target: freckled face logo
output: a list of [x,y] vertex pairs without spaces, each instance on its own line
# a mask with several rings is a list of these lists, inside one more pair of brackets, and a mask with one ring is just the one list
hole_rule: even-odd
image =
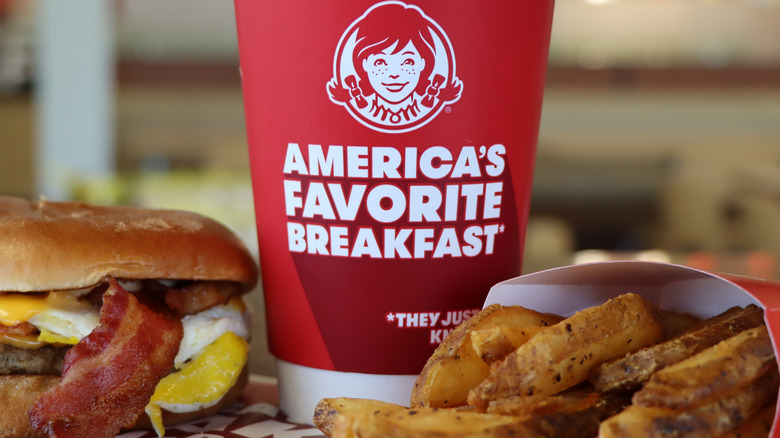
[[424,13],[419,7],[395,1],[377,3],[351,24],[341,37],[334,59],[334,77],[327,83],[327,90],[332,102],[344,106],[351,115],[362,124],[374,130],[389,133],[400,133],[412,131],[424,125],[437,116],[447,104],[455,102],[460,98],[462,84],[456,75],[454,54],[450,41],[440,26]]

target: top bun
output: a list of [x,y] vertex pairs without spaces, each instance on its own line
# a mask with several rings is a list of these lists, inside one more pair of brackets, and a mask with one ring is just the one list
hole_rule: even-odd
[[0,291],[30,292],[75,289],[96,285],[108,276],[124,279],[220,280],[242,283],[247,291],[256,285],[258,275],[256,263],[244,244],[232,231],[214,220],[192,212],[113,206],[98,206],[75,202],[30,201],[19,198],[0,196]]

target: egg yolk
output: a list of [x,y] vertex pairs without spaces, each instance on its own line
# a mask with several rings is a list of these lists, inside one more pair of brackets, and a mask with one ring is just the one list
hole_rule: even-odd
[[174,412],[189,412],[213,406],[235,385],[247,361],[249,345],[245,339],[231,332],[226,332],[204,349],[202,353],[195,358],[180,370],[163,378],[156,387],[155,392],[145,410],[151,421],[158,436],[164,436],[165,430],[162,421],[162,409]]
[[63,336],[42,328],[41,327],[40,333],[37,339],[42,342],[46,343],[55,344],[62,344],[73,345],[78,344],[79,338],[74,336]]

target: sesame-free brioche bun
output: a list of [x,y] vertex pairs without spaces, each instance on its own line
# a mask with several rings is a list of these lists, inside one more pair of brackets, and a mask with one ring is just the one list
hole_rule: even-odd
[[0,416],[0,438],[46,438],[47,434],[32,430],[27,414],[38,396],[47,390],[57,385],[60,380],[60,376],[44,375],[0,375],[0,397],[2,397],[4,407]]
[[108,276],[125,279],[220,280],[240,283],[247,292],[255,286],[258,276],[256,263],[244,244],[231,230],[212,219],[190,212],[117,206],[99,206],[76,202],[29,201],[21,198],[0,196],[0,291],[29,292],[75,289],[93,286]]

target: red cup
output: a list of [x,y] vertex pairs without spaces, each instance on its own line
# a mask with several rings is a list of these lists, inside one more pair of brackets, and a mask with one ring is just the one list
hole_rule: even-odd
[[310,422],[315,403],[325,396],[361,396],[408,404],[414,378],[436,346],[455,325],[479,310],[491,285],[519,274],[527,219],[553,8],[552,0],[369,2],[350,0],[235,0],[242,79],[270,347],[279,362],[280,406],[294,420]]

